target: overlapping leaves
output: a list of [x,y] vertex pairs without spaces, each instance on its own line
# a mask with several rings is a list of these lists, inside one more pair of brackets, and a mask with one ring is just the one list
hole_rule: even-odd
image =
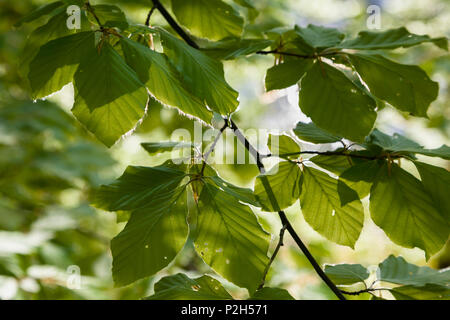
[[[445,145],[437,149],[427,149],[399,134],[390,136],[375,129],[365,140],[362,150],[351,150],[346,147],[320,152],[307,160],[340,177],[337,179],[320,170],[302,164],[300,170],[298,157],[302,154],[297,144],[284,135],[286,141],[281,140],[274,146],[292,158],[278,164],[276,175],[270,172],[257,178],[255,186],[255,193],[264,210],[277,211],[294,203],[300,194],[300,203],[305,220],[317,231],[329,239],[337,243],[354,247],[363,226],[364,214],[360,200],[370,194],[370,210],[373,221],[385,231],[392,241],[406,247],[418,247],[424,250],[428,258],[437,252],[447,240],[450,232],[448,221],[448,200],[446,194],[448,175],[448,170],[414,161],[421,176],[422,182],[391,161],[400,157],[413,160],[416,154],[448,158]],[[328,143],[340,141],[338,137],[316,127],[313,123],[307,124],[300,122],[294,130],[300,139],[320,143]]]
[[[390,60],[379,54],[358,53],[350,53],[345,49],[360,50],[375,50],[414,46],[426,42],[430,42],[447,51],[447,38],[431,38],[425,35],[410,34],[405,28],[393,29],[382,32],[363,31],[354,39],[344,41],[344,35],[337,30],[309,24],[306,28],[297,26],[292,30],[277,33],[273,30],[272,34],[277,34],[276,41],[272,47],[274,52],[278,52],[286,61],[268,69],[266,77],[266,90],[286,88],[299,82],[300,96],[299,105],[302,111],[313,120],[317,126],[335,135],[344,137],[356,141],[361,141],[371,130],[376,118],[376,107],[386,102],[398,109],[416,116],[427,117],[428,106],[437,98],[438,84],[430,79],[426,73],[417,66],[400,64]],[[354,70],[360,76],[350,75],[342,65]],[[370,92],[366,89],[366,84]]]
[[[113,264],[113,276],[117,285],[125,285],[144,277],[154,274],[169,264],[183,247],[188,235],[188,208],[187,201],[188,187],[192,185],[192,192],[197,208],[190,219],[191,233],[197,252],[205,262],[221,275],[240,286],[248,288],[250,292],[254,292],[262,278],[264,269],[268,262],[267,252],[268,248],[268,235],[261,227],[251,209],[239,201],[257,205],[256,200],[251,191],[224,182],[210,166],[203,169],[205,175],[199,175],[202,170],[195,166],[188,172],[185,166],[168,162],[158,167],[129,167],[123,175],[113,184],[101,187],[95,194],[93,201],[94,205],[110,211],[131,211],[131,215],[125,228],[112,242]],[[250,250],[252,255],[248,256]]]
[[[75,100],[73,112],[80,122],[107,146],[113,145],[121,136],[135,128],[146,112],[147,89],[152,96],[165,105],[178,108],[183,112],[209,123],[212,117],[211,109],[223,115],[233,112],[238,105],[237,94],[225,81],[221,63],[209,57],[200,51],[190,47],[183,47],[183,43],[162,29],[158,30],[164,37],[166,55],[155,51],[130,39],[120,36],[119,32],[129,29],[139,33],[143,30],[129,25],[123,12],[117,6],[105,5],[89,6],[82,14],[81,32],[67,29],[64,22],[67,18],[65,11],[67,6],[59,2],[40,9],[23,22],[27,22],[46,14],[55,14],[46,24],[41,27],[31,36],[23,57],[22,72],[30,83],[31,91],[34,98],[43,98],[61,89],[65,85],[73,81],[75,88]],[[116,47],[117,43],[113,37],[120,37],[120,47]],[[102,27],[102,34],[90,30]],[[178,49],[186,52],[183,56],[176,54]],[[144,33],[156,31],[147,28]]]
[[[150,300],[232,300],[233,298],[226,290],[218,280],[206,275],[193,279],[183,274],[176,274],[176,275],[165,277],[155,284],[155,294],[147,298]],[[293,298],[285,289],[265,287],[260,289],[250,296],[249,300],[293,300]]]
[[[398,300],[450,300],[450,270],[447,269],[439,270],[432,269],[426,266],[421,267],[407,262],[404,258],[391,255],[378,265],[376,276],[376,281],[391,285],[391,287],[382,286],[382,288],[374,288],[373,284],[365,290],[373,294],[377,291],[382,290],[388,291]],[[337,265],[326,265],[325,270],[326,274],[338,285],[349,285],[357,283],[364,283],[369,277],[370,273],[366,268],[359,264],[341,264]]]

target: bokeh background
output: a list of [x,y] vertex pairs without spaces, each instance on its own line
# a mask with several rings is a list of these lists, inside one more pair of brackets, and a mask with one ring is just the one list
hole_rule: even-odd
[[[17,29],[12,26],[23,16],[48,1],[30,0],[0,0],[0,299],[138,299],[152,294],[153,284],[162,276],[183,272],[193,276],[208,273],[220,279],[195,255],[189,242],[172,264],[156,275],[122,288],[115,288],[112,280],[109,242],[124,226],[113,213],[97,210],[89,206],[89,195],[92,189],[119,176],[128,165],[153,165],[161,163],[168,155],[162,155],[150,158],[139,146],[141,142],[168,141],[175,129],[182,128],[193,131],[193,122],[181,116],[174,110],[151,103],[148,115],[135,133],[122,140],[110,149],[106,148],[76,122],[70,112],[73,101],[73,88],[69,85],[45,101],[31,101],[17,70],[20,56],[28,34],[39,25],[45,23],[45,18]],[[381,30],[405,26],[413,33],[450,37],[450,2],[446,0],[380,0],[376,1],[338,0],[253,0],[259,14],[239,8],[247,20],[246,37],[261,37],[261,31],[281,26],[305,25],[311,23],[340,28],[350,36],[367,29],[368,7],[377,4],[381,10]],[[273,57],[252,56],[225,63],[226,78],[233,87],[239,91],[241,104],[235,120],[264,152],[265,138],[256,141],[255,130],[265,129],[289,132],[299,120],[306,119],[299,109],[296,88],[264,93],[264,71],[273,64]],[[450,142],[450,62],[448,53],[428,43],[411,49],[396,49],[390,57],[399,62],[419,64],[440,86],[439,98],[430,106],[428,119],[419,119],[402,114],[387,105],[379,115],[376,126],[388,133],[399,132],[430,148]],[[426,265],[424,254],[420,249],[404,249],[392,243],[368,218],[354,250],[331,243],[314,231],[304,220],[298,202],[285,211],[319,263],[360,263],[373,269],[390,254],[403,255],[409,262]],[[269,274],[267,285],[285,287],[296,299],[334,299],[334,295],[320,280],[287,234],[285,243]],[[242,186],[251,186],[258,172],[254,165],[220,165],[216,167],[224,178]],[[117,4],[125,11],[129,20],[138,23],[144,22],[151,4],[149,0],[112,0],[91,2]],[[276,243],[280,225],[276,214],[256,211],[263,227],[273,234],[272,250]],[[450,266],[450,246],[448,242],[446,247],[428,262],[430,267],[441,268]],[[224,280],[226,288],[237,298],[247,298],[247,292]],[[161,16],[155,12],[151,24],[166,25]],[[428,162],[449,168],[449,162],[427,158]],[[73,276],[79,273],[81,277],[81,289]],[[304,143],[303,150],[314,150],[315,146]],[[415,174],[414,168],[405,163],[406,168]],[[362,295],[354,298],[365,299],[369,297]],[[162,1],[169,6],[171,1]]]

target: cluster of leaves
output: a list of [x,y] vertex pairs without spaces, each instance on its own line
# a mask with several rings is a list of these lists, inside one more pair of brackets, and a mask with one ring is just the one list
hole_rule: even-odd
[[[381,108],[385,102],[412,115],[425,117],[429,105],[437,97],[438,87],[420,67],[400,64],[383,57],[377,50],[414,46],[426,42],[431,42],[447,51],[447,39],[410,34],[404,27],[383,32],[362,32],[354,39],[344,40],[345,36],[337,30],[313,25],[303,28],[296,26],[293,30],[277,29],[267,31],[267,39],[242,39],[243,20],[235,9],[219,0],[209,1],[173,1],[173,11],[179,22],[197,36],[211,40],[201,50],[190,46],[160,27],[151,28],[128,23],[124,13],[117,7],[109,5],[84,5],[80,30],[69,30],[65,23],[67,17],[65,6],[79,1],[69,1],[47,4],[23,20],[28,22],[45,14],[52,14],[48,22],[30,35],[21,63],[22,73],[28,80],[33,98],[43,98],[61,89],[65,85],[73,81],[75,89],[75,101],[72,112],[101,141],[109,147],[124,134],[133,129],[144,115],[149,98],[179,109],[185,113],[210,124],[213,112],[229,116],[238,106],[238,93],[225,81],[221,59],[232,59],[253,53],[271,53],[279,56],[278,64],[268,70],[266,80],[266,90],[280,89],[300,82],[300,108],[318,126],[334,134],[360,142],[370,133],[375,121],[377,108]],[[155,34],[159,36],[164,53],[148,49],[149,41]],[[260,51],[270,45],[272,51]]]
[[[286,135],[269,137],[269,146],[273,155],[283,160],[270,171],[257,177],[254,190],[237,187],[225,181],[207,164],[177,165],[170,161],[156,167],[129,167],[115,183],[100,188],[95,196],[94,205],[109,211],[130,211],[131,215],[125,228],[112,242],[113,264],[113,276],[117,284],[126,285],[140,278],[152,275],[168,265],[182,248],[188,238],[192,240],[199,256],[217,273],[239,286],[247,288],[252,296],[260,283],[268,261],[267,252],[269,244],[268,234],[262,229],[249,205],[271,212],[276,212],[292,205],[299,199],[304,218],[315,230],[331,241],[354,248],[364,224],[364,210],[360,199],[370,195],[370,208],[372,219],[396,243],[402,246],[422,248],[428,257],[437,252],[447,240],[450,230],[448,213],[449,208],[445,190],[450,178],[447,170],[416,161],[415,153],[450,159],[450,148],[426,149],[401,135],[389,136],[375,130],[356,151],[347,147],[321,153],[307,160],[300,159],[301,150],[296,141]],[[303,141],[325,143],[340,142],[341,138],[324,131],[312,124],[299,123],[294,131]],[[175,148],[193,148],[190,143],[144,143],[143,147],[151,154],[169,151]],[[400,167],[394,160],[401,158],[413,161],[420,173],[422,181]],[[339,177],[335,177],[308,164],[309,162]],[[186,280],[188,288],[192,280]]]
[[[206,163],[189,165],[167,162],[157,167],[129,167],[115,183],[101,188],[95,195],[94,204],[101,209],[119,212],[128,225],[112,242],[114,280],[120,286],[157,273],[171,262],[189,238],[194,242],[197,253],[216,272],[237,285],[248,289],[252,298],[261,293],[258,289],[268,263],[269,235],[262,229],[249,205],[274,213],[290,206],[299,199],[305,220],[317,231],[331,241],[353,248],[363,228],[364,214],[361,199],[369,195],[371,218],[396,243],[408,248],[420,247],[429,257],[439,250],[448,238],[450,205],[446,196],[449,174],[447,170],[417,161],[415,153],[450,159],[449,146],[429,150],[400,135],[388,136],[373,128],[377,113],[386,103],[413,115],[425,117],[430,103],[437,98],[438,87],[420,67],[400,64],[386,58],[374,50],[394,49],[429,42],[447,50],[447,39],[415,35],[402,28],[376,33],[363,31],[354,39],[347,40],[338,30],[311,25],[301,28],[268,30],[264,39],[241,39],[244,21],[235,8],[219,0],[172,1],[172,11],[180,24],[202,40],[204,48],[185,42],[163,28],[130,24],[119,7],[108,5],[93,5],[79,1],[65,0],[44,6],[25,18],[24,23],[49,14],[49,20],[31,34],[22,57],[21,70],[35,99],[44,98],[72,82],[75,90],[73,113],[81,123],[108,147],[137,126],[146,113],[149,101],[156,101],[210,125],[214,113],[230,118],[238,106],[238,93],[226,82],[221,61],[255,53],[276,55],[278,63],[266,72],[266,90],[280,89],[300,83],[299,104],[302,111],[314,121],[309,124],[299,123],[294,131],[301,140],[320,144],[341,141],[345,147],[316,155],[308,161],[334,174],[336,178],[307,164],[297,143],[287,136],[278,137],[278,145],[271,145],[273,155],[283,159],[275,170],[257,177],[254,190],[237,187],[225,181]],[[188,279],[183,275],[161,281],[155,295],[200,285],[204,290],[195,291],[200,295],[211,295],[211,287],[204,285],[210,278]],[[66,9],[71,3],[82,6],[81,30],[68,30]],[[412,161],[420,173],[421,181],[393,161],[402,158]],[[143,146],[151,153],[170,150],[175,144],[167,143]],[[342,138],[354,141],[358,149],[348,147]],[[237,4],[252,9],[251,3],[240,0]],[[221,298],[228,294],[217,286]],[[153,49],[162,46],[162,53]]]
[[[372,284],[369,288],[365,282],[370,278],[370,273],[366,268],[359,264],[326,265],[325,271],[328,275],[337,285],[348,286],[360,283],[364,284],[365,288],[357,293],[370,292],[374,299],[379,299],[375,293],[377,291],[387,290],[398,300],[450,300],[450,269],[439,271],[426,267],[421,267],[408,263],[401,257],[395,257],[392,255],[379,264]],[[376,282],[386,284],[392,284],[396,287],[388,288],[373,288]]]
[[370,132],[376,119],[378,110],[388,103],[399,110],[415,116],[426,117],[429,104],[436,99],[438,94],[438,84],[430,79],[424,71],[417,66],[400,64],[384,57],[379,50],[413,46],[426,42],[430,42],[447,51],[448,44],[446,38],[431,38],[427,36],[411,34],[404,28],[393,29],[382,32],[362,31],[356,38],[345,40],[345,36],[337,30],[308,24],[306,28],[296,27],[292,30],[272,31],[269,35],[276,40],[270,52],[281,55],[282,62],[269,69],[265,81],[267,90],[281,89],[299,83],[299,105],[304,114],[310,117],[315,124],[329,132],[361,143]]
[[[156,167],[129,167],[121,177],[114,184],[102,187],[95,195],[94,206],[111,211],[131,211],[131,215],[125,228],[112,242],[113,264],[113,278],[118,285],[125,285],[147,276],[152,275],[168,265],[182,248],[189,236],[193,238],[195,249],[205,262],[221,275],[233,282],[254,292],[262,278],[268,259],[269,234],[262,229],[251,209],[243,203],[256,205],[257,203],[251,190],[235,186],[222,180],[212,167],[177,165],[170,161]],[[250,258],[248,252],[252,253]]]
[[[279,163],[278,173],[258,176],[255,187],[255,194],[266,211],[277,211],[293,204],[299,198],[305,220],[317,231],[330,240],[353,248],[363,227],[364,211],[360,200],[369,195],[371,219],[383,229],[393,242],[408,248],[418,247],[424,250],[428,258],[442,248],[449,235],[449,206],[446,191],[450,176],[447,170],[418,161],[414,154],[419,154],[450,159],[450,148],[444,145],[436,149],[427,149],[399,134],[389,136],[375,129],[366,139],[364,143],[357,144],[357,150],[346,147],[324,152],[308,152],[318,154],[306,160],[297,159],[302,153],[298,144],[288,136],[280,136],[278,144],[271,147],[273,154],[286,160]],[[298,123],[294,131],[301,140],[316,143],[330,143],[340,141],[342,139],[320,129],[313,124]],[[420,174],[421,181],[399,166],[400,157],[413,162]],[[274,206],[264,187],[265,180],[269,182],[278,206]],[[312,167],[309,162],[329,172],[338,178],[333,177],[323,171]]]
[[[191,47],[161,28],[155,29],[129,24],[121,10],[117,7],[108,5],[87,5],[82,12],[81,30],[69,30],[66,26],[66,5],[60,1],[58,6],[51,6],[53,16],[49,19],[47,23],[32,33],[25,48],[21,65],[22,73],[28,80],[33,99],[43,98],[61,89],[65,85],[73,81],[75,92],[75,101],[72,111],[79,121],[101,141],[109,147],[124,134],[133,129],[144,116],[149,99],[156,99],[164,105],[176,107],[184,113],[210,123],[213,111],[225,115],[234,111],[238,105],[238,93],[227,84],[224,78],[222,63]],[[159,34],[164,47],[164,54],[149,49],[145,44],[149,34]],[[33,19],[47,12],[49,5],[32,15]]]

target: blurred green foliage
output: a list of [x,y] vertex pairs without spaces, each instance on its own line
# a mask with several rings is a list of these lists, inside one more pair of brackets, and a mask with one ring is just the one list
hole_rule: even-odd
[[[27,34],[45,21],[45,17],[19,28],[12,27],[21,18],[46,0],[0,1],[0,299],[135,299],[150,295],[155,278],[146,279],[124,288],[113,288],[109,241],[123,227],[113,214],[99,211],[89,206],[89,195],[91,189],[118,176],[125,166],[131,164],[149,164],[150,160],[143,150],[137,152],[139,142],[168,140],[175,129],[184,128],[194,134],[193,122],[172,109],[165,108],[153,101],[149,107],[149,113],[133,136],[108,150],[83,129],[66,110],[72,103],[59,94],[46,101],[32,102],[26,92],[26,86],[18,71],[18,57],[25,44]],[[247,37],[260,36],[264,31],[281,26],[314,23],[338,27],[350,35],[366,28],[367,6],[374,3],[382,7],[382,29],[406,26],[413,32],[429,34],[433,36],[450,36],[449,24],[450,6],[447,0],[417,1],[369,1],[323,0],[314,2],[290,0],[263,0],[254,2],[256,9],[239,7],[247,21],[244,32]],[[420,139],[425,144],[437,146],[450,139],[450,91],[450,58],[429,43],[409,50],[397,49],[392,55],[397,61],[405,63],[419,63],[440,86],[439,98],[430,107],[429,120],[423,121],[394,111],[388,107],[378,121],[380,126],[401,131]],[[226,78],[240,92],[241,106],[234,119],[244,128],[292,129],[298,119],[298,110],[292,112],[287,92],[264,93],[263,84],[265,70],[270,67],[271,58],[257,56],[225,63]],[[288,217],[293,221],[319,263],[355,262],[376,265],[390,253],[403,254],[419,264],[424,264],[424,259],[417,250],[407,250],[394,245],[373,225],[366,227],[355,251],[330,243],[309,228],[302,217],[297,203],[287,210]],[[319,281],[306,259],[287,241],[269,274],[268,284],[288,289],[293,296],[299,299],[331,299],[334,295]],[[176,260],[164,273],[173,274],[181,271],[196,275],[209,271],[208,267],[194,254],[192,244],[188,243]],[[217,165],[218,172],[236,183],[247,187],[259,173],[253,164],[237,165]],[[150,0],[115,0],[111,1],[94,1],[119,5],[136,24],[144,21],[150,7]],[[277,234],[280,227],[277,218],[268,213],[258,213],[262,226],[273,234]],[[442,268],[450,265],[450,246],[448,245],[429,262],[432,267]],[[81,289],[71,289],[72,274],[81,271]],[[245,292],[225,281],[225,287],[236,297],[245,297]],[[159,14],[151,17],[155,24],[166,24]],[[375,249],[372,242],[375,236],[380,242]]]

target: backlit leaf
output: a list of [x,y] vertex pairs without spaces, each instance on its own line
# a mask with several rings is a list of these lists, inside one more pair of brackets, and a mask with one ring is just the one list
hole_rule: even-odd
[[356,70],[370,89],[371,93],[380,99],[385,100],[393,106],[400,110],[408,112],[412,115],[426,117],[427,110],[431,102],[437,98],[438,92],[438,86],[437,82],[432,81],[425,72],[417,66],[401,64],[395,62],[387,59],[380,55],[356,54],[349,55],[352,63]]
[[339,47],[349,49],[375,50],[382,49],[392,49],[400,47],[408,47],[420,44],[426,42],[431,42],[444,50],[448,49],[447,38],[431,38],[426,35],[418,35],[410,33],[405,27],[399,27],[401,28],[387,30],[382,32],[370,31],[361,31],[355,39],[347,40],[340,44]]
[[172,0],[172,9],[178,21],[187,28],[196,36],[215,40],[219,40],[228,37],[234,36],[238,37],[242,34],[243,26],[243,19],[235,9],[221,0]]
[[182,81],[182,77],[176,69],[170,62],[165,55],[152,50],[136,42],[126,39],[121,39],[122,46],[127,63],[134,69],[142,82],[146,85],[150,92],[156,99],[164,104],[175,107],[188,114],[198,117],[206,122],[210,122],[212,115],[201,100],[191,94],[189,90]]
[[28,76],[32,91],[33,98],[43,98],[59,90],[65,85],[71,82],[76,71],[82,59],[93,52],[95,37],[94,32],[81,32],[75,34],[53,40],[41,47],[39,52],[31,62],[30,67],[30,71]]
[[342,138],[332,134],[318,127],[312,122],[308,123],[298,122],[295,128],[294,127],[294,132],[301,140],[305,141],[319,144],[324,143],[331,143],[336,142],[341,140]]
[[299,104],[302,111],[311,118],[314,123],[321,128],[335,135],[346,137],[353,141],[362,141],[372,128],[376,117],[375,107],[376,105],[375,101],[345,76],[342,72],[327,64],[322,62],[316,62],[312,68],[308,70],[301,82],[301,89],[299,95]]
[[109,147],[115,143],[122,135],[133,129],[144,115],[148,98],[147,91],[133,70],[129,67],[118,53],[108,43],[104,43],[99,55],[95,49],[80,65],[74,77],[75,91],[75,101],[72,111],[79,121],[85,125],[88,130],[95,134],[97,138]]
[[450,286],[450,270],[446,270],[438,271],[426,266],[421,267],[408,263],[404,258],[391,255],[379,264],[379,268],[377,276],[380,281],[388,282],[397,284],[406,285],[423,286],[429,284]]
[[338,190],[338,181],[322,171],[309,167],[305,167],[303,171],[303,179],[302,192],[300,198],[300,203],[305,220],[318,232],[330,240],[339,244],[354,247],[362,229],[364,220],[364,211],[360,200],[356,200],[342,205]]
[[407,172],[402,169],[396,164],[391,164],[390,170],[386,164],[380,168],[370,192],[370,210],[373,221],[381,228],[382,228],[392,241],[398,244],[408,248],[418,247],[424,250],[428,258],[439,250],[448,239],[450,229],[448,223],[440,214],[436,208],[432,199],[428,194],[419,180]]
[[232,298],[230,294],[225,290],[220,282],[209,276],[205,275],[198,278],[192,279],[183,274],[179,273],[174,275],[165,277],[158,281],[155,285],[155,294],[145,299],[151,300],[231,300]]
[[255,183],[255,194],[264,211],[276,212],[290,206],[298,200],[301,190],[301,177],[302,173],[298,164],[292,163],[287,161],[283,161],[273,167],[270,171],[265,174],[258,176]]
[[336,265],[325,265],[325,272],[330,279],[337,285],[350,285],[359,282],[364,282],[369,276],[368,270],[359,264],[340,264]]
[[295,59],[297,60],[288,60],[288,61],[274,66],[268,69],[266,74],[265,81],[265,87],[267,91],[286,88],[291,86],[297,84],[308,69],[312,67],[313,64],[311,59],[305,59],[301,60]]
[[198,204],[198,223],[194,242],[196,250],[205,262],[226,279],[240,286],[248,289],[251,293],[255,291],[262,279],[263,272],[269,260],[267,256],[269,241],[269,236],[260,226],[254,214],[248,206],[241,204],[232,196],[222,191],[216,186],[205,182]]
[[450,185],[450,172],[446,169],[415,161],[414,163],[419,172],[421,179],[423,185],[425,189],[430,195],[433,200],[435,205],[443,217],[450,221],[450,198],[448,195],[448,189]]
[[[290,137],[286,135],[274,135],[270,134],[268,140],[268,146],[270,150],[272,155],[277,156],[284,157],[283,155],[294,153],[298,153],[301,151],[299,146],[297,142]],[[292,156],[298,157],[298,154]]]
[[163,29],[159,28],[162,42],[164,48],[164,52],[174,63],[192,92],[203,101],[205,101],[209,108],[223,115],[227,115],[235,110],[239,104],[237,100],[238,94],[235,90],[231,88],[225,80],[222,63],[209,57],[199,50],[192,48]]

